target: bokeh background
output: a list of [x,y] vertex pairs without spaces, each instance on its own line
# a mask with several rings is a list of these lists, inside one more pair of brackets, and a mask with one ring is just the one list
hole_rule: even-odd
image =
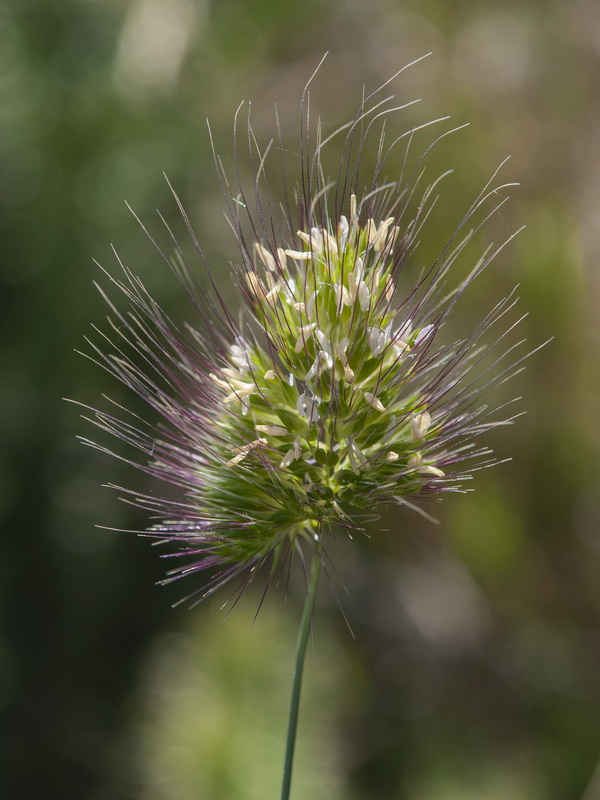
[[523,309],[532,312],[521,328],[532,348],[555,336],[511,387],[529,413],[492,441],[499,455],[515,460],[477,477],[475,494],[451,497],[437,510],[439,528],[406,511],[385,517],[387,531],[353,543],[338,539],[335,556],[349,593],[339,593],[350,631],[326,586],[319,597],[314,653],[308,657],[294,797],[368,800],[599,800],[600,786],[600,429],[598,418],[600,335],[600,5],[594,0],[403,0],[19,0],[0,4],[0,270],[1,294],[0,451],[0,794],[8,800],[251,800],[278,796],[293,648],[302,599],[302,581],[274,590],[255,621],[258,594],[250,592],[230,615],[219,609],[226,596],[217,596],[196,609],[171,608],[183,589],[154,587],[165,565],[143,539],[96,529],[95,524],[129,528],[143,522],[102,483],[140,484],[139,477],[75,440],[91,431],[62,396],[97,405],[102,393],[122,397],[108,375],[73,352],[106,313],[92,282],[102,277],[92,258],[113,269],[111,241],[162,302],[185,320],[192,314],[126,208],[124,198],[150,226],[159,208],[184,235],[163,172],[178,189],[224,292],[237,249],[224,219],[204,118],[209,117],[218,150],[230,166],[232,118],[239,101],[252,100],[255,126],[262,137],[273,135],[273,103],[279,106],[285,140],[295,146],[301,88],[326,49],[331,51],[314,89],[316,107],[333,127],[355,112],[364,84],[372,90],[409,61],[431,50],[434,54],[393,84],[399,99],[423,98],[405,119],[409,125],[447,114],[472,126],[447,140],[432,156],[431,174],[454,168],[424,241],[425,252],[433,254],[502,159],[513,156],[502,175],[523,184],[487,236],[498,241],[524,223],[528,225],[478,284],[461,314],[468,321],[519,282]]

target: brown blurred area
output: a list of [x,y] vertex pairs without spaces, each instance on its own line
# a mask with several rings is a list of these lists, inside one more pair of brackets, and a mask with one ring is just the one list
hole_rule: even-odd
[[440,527],[404,510],[388,512],[370,537],[351,542],[338,535],[331,552],[346,589],[336,587],[352,636],[329,588],[322,586],[301,722],[295,796],[355,800],[598,800],[600,794],[600,434],[598,419],[600,334],[600,5],[592,0],[529,0],[503,3],[439,0],[254,0],[15,0],[0,7],[0,245],[1,249],[0,537],[0,792],[5,800],[244,800],[277,796],[295,632],[302,598],[301,580],[273,591],[255,623],[258,590],[227,615],[219,609],[227,592],[192,610],[170,608],[182,587],[156,588],[165,566],[146,541],[94,527],[137,528],[144,521],[102,483],[142,486],[138,475],[75,441],[91,432],[63,395],[93,406],[104,392],[119,401],[122,392],[106,374],[77,354],[92,323],[102,326],[106,310],[92,284],[102,276],[92,259],[116,269],[110,241],[161,302],[185,321],[194,318],[122,200],[152,226],[156,207],[185,235],[164,174],[178,191],[225,295],[237,244],[226,223],[205,118],[226,166],[232,166],[232,119],[240,101],[251,101],[254,128],[263,141],[275,135],[273,105],[277,103],[284,142],[298,146],[299,95],[325,51],[330,51],[314,85],[313,107],[332,129],[354,115],[365,86],[372,91],[405,64],[431,51],[432,55],[401,75],[390,88],[401,102],[422,98],[405,116],[407,126],[450,114],[451,125],[472,124],[437,147],[430,160],[431,175],[454,169],[440,189],[439,213],[424,234],[423,257],[435,257],[456,221],[507,155],[502,177],[522,184],[486,234],[497,244],[524,223],[526,229],[501,253],[460,312],[473,321],[518,283],[522,310],[531,313],[520,328],[532,348],[554,337],[509,387],[527,414],[492,438],[496,454],[513,461],[475,476],[473,493],[451,496],[435,510]]

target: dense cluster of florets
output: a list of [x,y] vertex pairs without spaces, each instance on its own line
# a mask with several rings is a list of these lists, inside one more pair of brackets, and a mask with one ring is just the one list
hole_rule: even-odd
[[211,518],[239,527],[250,517],[249,537],[236,536],[237,556],[262,555],[283,540],[320,530],[323,525],[352,524],[356,509],[372,508],[381,502],[404,498],[445,477],[440,466],[453,459],[440,437],[444,420],[430,414],[427,397],[413,384],[435,332],[435,325],[417,326],[395,306],[394,259],[390,258],[400,234],[393,218],[359,225],[356,197],[351,196],[349,218],[342,215],[334,229],[315,228],[297,233],[303,249],[277,249],[273,252],[260,243],[255,243],[256,269],[246,272],[247,297],[256,320],[268,338],[269,350],[239,336],[229,349],[227,364],[209,375],[222,394],[214,417],[221,439],[227,442],[220,465],[211,464],[202,474],[202,490],[197,499]]

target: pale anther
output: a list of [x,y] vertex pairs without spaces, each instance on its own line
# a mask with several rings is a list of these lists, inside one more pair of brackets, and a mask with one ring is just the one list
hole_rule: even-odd
[[384,221],[380,222],[379,226],[375,235],[373,242],[373,247],[376,252],[383,250],[388,236],[388,227],[394,222],[394,218],[390,217]]
[[365,400],[371,407],[380,412],[384,412],[386,409],[378,398],[374,394],[369,392],[365,392],[364,395]]
[[302,455],[302,451],[301,446],[298,440],[295,440],[293,446],[286,454],[280,463],[280,468],[287,468],[292,462],[300,459]]
[[281,426],[273,425],[256,425],[255,429],[260,432],[279,437],[286,436],[288,432],[287,429]]
[[254,293],[258,297],[263,297],[267,295],[267,290],[262,280],[255,272],[250,271],[245,273],[245,278],[247,282],[249,287]]
[[370,292],[365,282],[361,281],[358,288],[358,297],[361,310],[365,312],[368,310],[370,302]]
[[232,454],[236,454],[235,457],[225,464],[228,467],[233,466],[239,463],[251,452],[257,449],[268,445],[268,441],[264,438],[260,438],[243,446],[231,449]]
[[424,465],[417,468],[417,472],[424,475],[429,475],[433,477],[438,477],[440,478],[445,477],[445,473],[440,469],[436,467],[429,465]]
[[297,251],[286,249],[284,252],[285,255],[295,260],[303,261],[312,259],[312,251]]
[[298,353],[304,348],[307,341],[310,337],[311,332],[316,328],[316,323],[310,323],[310,324],[303,326],[298,329],[299,333],[298,339],[295,344],[295,352]]
[[413,416],[410,421],[411,428],[413,433],[416,438],[423,440],[427,431],[430,428],[431,418],[429,411],[424,411]]
[[271,252],[265,247],[261,244],[255,241],[255,251],[258,256],[266,268],[272,271],[277,271],[277,263]]

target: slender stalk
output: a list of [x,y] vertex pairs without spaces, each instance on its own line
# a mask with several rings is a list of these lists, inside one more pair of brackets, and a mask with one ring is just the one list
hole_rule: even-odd
[[282,787],[281,800],[289,800],[298,718],[304,662],[311,624],[321,563],[319,548],[317,543],[313,555],[309,580],[309,587],[306,597],[298,635],[290,705]]

